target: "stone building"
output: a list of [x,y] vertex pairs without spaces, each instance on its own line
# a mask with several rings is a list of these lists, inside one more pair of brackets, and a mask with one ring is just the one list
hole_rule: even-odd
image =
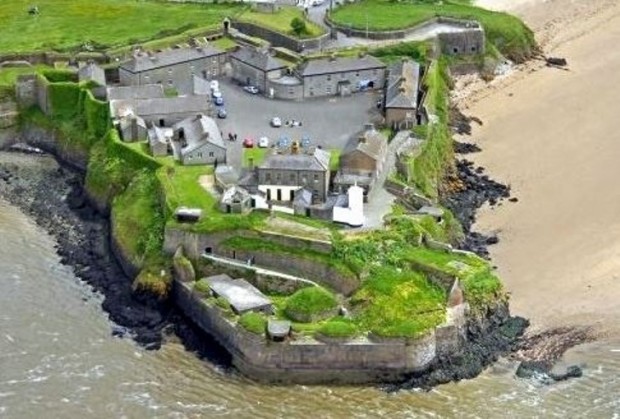
[[386,65],[376,58],[368,55],[358,57],[334,57],[310,60],[302,64],[298,70],[299,75],[303,82],[304,98],[338,95],[347,95],[361,90],[383,88],[385,80],[385,73]]
[[417,62],[410,60],[404,60],[394,64],[389,68],[384,96],[384,101],[383,105],[385,114],[385,121],[386,125],[396,130],[412,128],[417,122],[417,115],[420,77],[420,66]]
[[163,98],[166,96],[162,85],[156,84],[148,84],[150,85],[126,86],[120,86],[108,87],[106,90],[107,101],[118,100],[142,99]]
[[467,25],[465,30],[458,32],[447,32],[438,34],[437,39],[442,53],[449,55],[469,55],[484,54],[485,50],[485,35],[484,30],[478,22],[469,22]]
[[165,156],[169,155],[172,151],[171,145],[173,132],[171,128],[161,128],[154,125],[148,132],[148,138],[150,151],[153,156]]
[[148,125],[152,124],[160,127],[169,126],[181,121],[186,118],[200,114],[209,114],[212,107],[211,103],[207,97],[201,96],[182,96],[182,97],[138,99],[128,99],[110,100],[109,105],[112,119],[118,120],[124,116],[131,114],[141,117]]
[[89,62],[89,63],[83,66],[78,69],[78,78],[79,82],[86,82],[90,81],[95,83],[100,86],[106,86],[106,80],[105,73],[103,69],[93,62]]
[[227,188],[222,195],[219,205],[220,211],[227,213],[240,213],[244,214],[252,211],[252,198],[248,191],[241,187],[237,186],[232,186]]
[[265,194],[267,201],[294,202],[297,191],[301,189],[307,189],[311,195],[313,202],[324,202],[328,195],[330,180],[330,153],[318,148],[306,153],[301,151],[295,142],[289,154],[282,154],[275,153],[268,156],[261,165],[257,166],[258,190]]
[[218,164],[226,162],[226,147],[223,141],[218,127],[213,119],[202,114],[198,114],[175,124],[172,128],[173,133],[172,138],[171,145],[174,157],[179,162],[184,165],[211,164]]
[[168,88],[174,88],[180,93],[193,93],[193,75],[206,79],[213,79],[219,76],[226,61],[226,52],[209,46],[198,46],[200,47],[174,49],[153,53],[140,52],[136,54],[128,61],[120,65],[119,74],[121,84],[126,85],[160,84]]
[[274,57],[268,51],[247,47],[243,47],[229,55],[233,73],[233,79],[243,84],[256,86],[262,92],[267,92],[267,81],[282,77],[283,71],[288,67],[285,63]]
[[147,131],[148,131],[146,123],[141,117],[137,116],[132,113],[130,113],[121,117],[118,121],[118,128],[122,140],[127,142],[142,141],[147,138]]
[[334,186],[340,193],[344,193],[352,186],[356,185],[364,189],[364,199],[367,200],[367,195],[378,177],[383,170],[387,155],[387,150],[388,142],[386,136],[369,124],[361,134],[348,143],[340,157],[340,168],[334,180]]

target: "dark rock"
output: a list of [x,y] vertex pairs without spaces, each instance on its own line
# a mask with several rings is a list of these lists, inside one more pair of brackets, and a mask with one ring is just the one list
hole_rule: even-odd
[[516,197],[511,197],[513,198],[509,198],[508,201],[511,202],[515,203],[518,202],[518,198]]
[[476,153],[481,151],[481,149],[478,145],[471,143],[466,143],[455,141],[454,142],[454,152],[458,154],[465,154]]
[[553,370],[548,374],[553,380],[558,381],[563,381],[572,378],[577,378],[582,377],[583,373],[582,369],[578,366],[574,365],[570,365],[562,372],[554,372]]
[[567,66],[567,61],[565,58],[555,57],[547,57],[545,60],[548,65],[555,66],[563,67]]

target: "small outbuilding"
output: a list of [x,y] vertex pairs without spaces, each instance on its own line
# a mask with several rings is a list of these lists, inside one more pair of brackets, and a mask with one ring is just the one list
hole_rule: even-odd
[[244,279],[233,279],[229,276],[225,274],[207,277],[206,279],[212,292],[215,297],[222,297],[228,302],[235,313],[240,314],[251,311],[269,313],[273,313],[273,307],[271,302],[264,294],[251,284]]
[[220,211],[227,213],[231,213],[244,214],[249,213],[252,209],[252,199],[247,190],[239,186],[232,186],[225,190],[220,201]]

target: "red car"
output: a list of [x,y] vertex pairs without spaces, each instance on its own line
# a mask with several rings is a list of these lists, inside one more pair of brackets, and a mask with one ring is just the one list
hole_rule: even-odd
[[254,141],[253,139],[248,137],[243,140],[243,147],[248,148],[253,148],[254,146]]

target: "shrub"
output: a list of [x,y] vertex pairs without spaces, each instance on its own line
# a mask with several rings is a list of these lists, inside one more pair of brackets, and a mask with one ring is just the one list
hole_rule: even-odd
[[247,312],[242,315],[239,320],[239,324],[248,331],[252,333],[259,334],[264,334],[267,326],[267,321],[264,315],[259,313],[253,312]]
[[293,33],[295,33],[295,35],[299,36],[307,32],[307,29],[306,24],[304,20],[298,17],[294,17],[291,21],[290,25],[292,29]]
[[194,285],[194,290],[198,292],[207,295],[211,294],[210,293],[210,288],[209,283],[205,280],[207,279],[199,279]]
[[294,320],[302,322],[311,322],[323,318],[331,316],[337,307],[338,303],[334,295],[322,288],[318,287],[310,287],[299,290],[286,300],[285,313]]
[[329,337],[343,338],[352,337],[358,334],[359,331],[355,324],[350,321],[343,319],[336,319],[327,322],[323,324],[319,327],[318,332],[322,335]]

